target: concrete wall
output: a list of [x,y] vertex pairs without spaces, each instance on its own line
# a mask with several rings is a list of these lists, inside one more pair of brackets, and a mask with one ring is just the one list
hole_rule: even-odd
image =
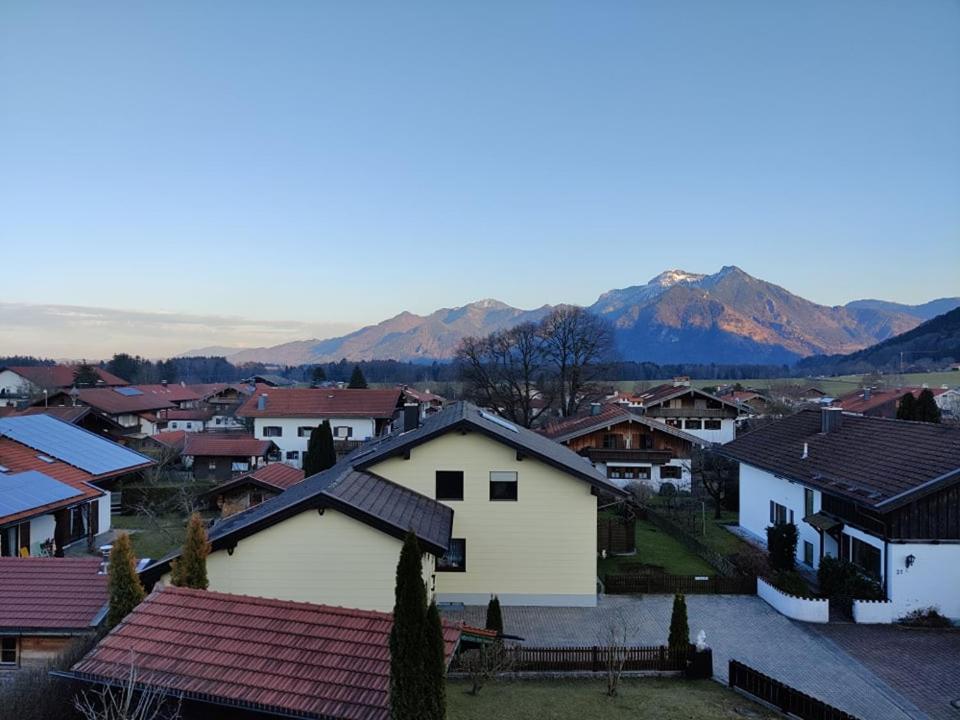
[[[395,574],[402,542],[397,539],[338,512],[327,508],[322,516],[315,510],[307,510],[240,541],[232,554],[220,549],[207,558],[209,590],[382,611],[393,611]],[[433,556],[427,553],[424,557],[424,580],[428,588],[432,587]],[[169,573],[161,581],[169,583]]]
[[[803,565],[804,555],[804,540],[813,544],[813,570],[819,566],[820,546],[820,537],[816,529],[802,520],[805,514],[805,502],[804,487],[744,463],[740,464],[740,510],[739,521],[740,525],[761,538],[766,538],[766,529],[770,524],[770,500],[783,505],[794,512],[794,521],[798,530],[798,537],[796,561],[799,565]],[[821,506],[821,493],[814,489],[813,512],[819,511]]]
[[[899,618],[913,610],[936,606],[942,615],[960,621],[960,542],[943,541],[939,544],[923,543],[888,543],[885,564],[888,580],[887,588],[888,598],[893,604],[894,617]],[[915,558],[910,568],[906,568],[906,558],[911,555]]]
[[[282,461],[287,464],[302,469],[302,457],[307,448],[309,440],[309,433],[300,438],[297,430],[301,427],[317,427],[323,419],[313,418],[254,418],[254,435],[259,439],[271,440],[280,448]],[[365,440],[374,437],[376,432],[375,421],[371,418],[328,418],[332,429],[339,426],[349,426],[352,431],[351,440]],[[282,428],[282,435],[278,437],[268,437],[263,434],[263,428],[268,426],[278,426]],[[295,451],[299,453],[299,458],[287,460],[287,452]]]
[[[464,500],[443,502],[454,509],[453,537],[466,539],[466,572],[438,572],[436,580],[438,599],[445,602],[484,603],[496,592],[503,604],[522,605],[592,606],[596,604],[596,499],[589,484],[530,457],[517,461],[516,451],[478,433],[449,433],[412,449],[410,459],[390,458],[373,466],[371,471],[430,497],[436,497],[435,474],[438,470],[464,471]],[[518,480],[518,501],[490,501],[489,496],[489,473],[493,471],[516,471]]]
[[852,613],[855,622],[863,624],[887,624],[891,623],[895,620],[894,613],[893,604],[889,601],[853,600]]
[[803,598],[784,593],[758,576],[757,583],[758,595],[780,613],[793,619],[806,622],[825,623],[829,622],[829,601],[825,599]]

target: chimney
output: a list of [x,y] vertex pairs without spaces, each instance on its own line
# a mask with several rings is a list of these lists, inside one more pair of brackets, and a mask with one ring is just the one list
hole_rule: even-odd
[[824,407],[821,411],[821,432],[825,434],[839,431],[842,425],[842,408],[836,407]]
[[403,425],[404,431],[414,430],[418,428],[420,423],[420,406],[416,403],[405,403],[403,407]]
[[590,415],[595,416],[599,415],[601,411],[601,404],[597,402],[593,402],[590,406]]
[[267,400],[268,396],[267,393],[262,393],[257,401],[257,411],[264,411],[266,408]]
[[161,379],[161,384],[163,387],[167,387],[168,383],[168,380],[164,379],[162,381]]

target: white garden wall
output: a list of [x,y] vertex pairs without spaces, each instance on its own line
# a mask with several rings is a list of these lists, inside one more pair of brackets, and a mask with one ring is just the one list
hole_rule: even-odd
[[757,577],[757,594],[780,613],[790,618],[806,622],[825,623],[829,622],[829,601],[825,599],[803,598],[786,594],[774,587],[763,579]]
[[852,610],[855,623],[870,624],[888,624],[894,622],[894,606],[892,602],[888,601],[854,600]]

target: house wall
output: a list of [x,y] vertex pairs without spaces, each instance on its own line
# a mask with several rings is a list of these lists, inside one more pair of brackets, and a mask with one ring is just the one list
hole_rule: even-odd
[[[322,423],[322,418],[259,418],[254,418],[254,434],[256,438],[261,439],[271,440],[280,448],[282,461],[287,464],[297,468],[302,468],[302,457],[307,448],[309,440],[309,434],[302,437],[298,435],[298,427],[315,427]],[[365,440],[374,437],[376,433],[375,421],[371,418],[327,418],[332,428],[339,426],[346,426],[352,428],[351,440]],[[278,426],[282,428],[282,435],[278,437],[268,437],[263,434],[264,426]],[[287,459],[287,453],[294,451],[300,455],[295,459]]]
[[33,389],[32,383],[21,376],[9,370],[4,370],[0,372],[0,394],[7,395],[29,395]]
[[[634,482],[638,482],[646,484],[656,492],[658,492],[662,483],[668,482],[674,484],[678,489],[690,491],[692,483],[691,461],[687,459],[672,459],[667,465],[681,467],[681,478],[661,478],[660,465],[655,465],[651,463],[637,463],[621,461],[613,461],[606,463],[598,463],[594,466],[609,478],[610,482],[622,488]],[[650,479],[624,478],[618,478],[610,477],[609,472],[610,467],[619,468],[637,467],[649,469]]]
[[[437,470],[464,471],[464,501],[443,501],[455,510],[452,537],[466,539],[466,572],[437,572],[436,589],[439,601],[485,604],[495,592],[503,604],[524,605],[591,606],[596,605],[596,534],[597,502],[589,484],[531,457],[518,461],[515,450],[475,432],[465,434],[449,433],[411,449],[409,461],[395,456],[374,465],[371,471],[430,497],[436,497],[435,474]],[[517,471],[518,501],[489,501],[489,472],[496,471]]]
[[205,428],[205,422],[202,420],[172,420],[167,422],[166,431],[182,430],[188,432],[203,432]]
[[[819,567],[820,547],[820,536],[818,531],[803,520],[805,512],[804,487],[742,462],[740,466],[739,519],[740,525],[760,538],[766,539],[766,529],[770,524],[770,504],[771,500],[792,510],[794,514],[793,522],[798,528],[797,563],[803,566],[804,554],[804,540],[813,544],[813,569]],[[814,489],[813,512],[819,511],[821,506],[821,493]]]
[[[937,606],[940,613],[955,620],[960,620],[960,543],[952,542],[936,543],[888,543],[884,566],[888,575],[887,594],[893,605],[893,617],[898,618],[915,609]],[[912,554],[915,559],[910,568],[906,568],[906,557]]]
[[[391,612],[394,604],[395,573],[402,541],[328,508],[322,515],[312,508],[239,541],[232,555],[225,550],[218,550],[207,557],[209,590]],[[427,553],[424,557],[424,580],[428,588],[432,587],[433,556]],[[160,581],[169,584],[169,573]]]
[[71,636],[27,636],[19,637],[18,665],[0,665],[0,677],[7,673],[13,673],[20,669],[33,668],[42,668],[48,666],[78,638]]

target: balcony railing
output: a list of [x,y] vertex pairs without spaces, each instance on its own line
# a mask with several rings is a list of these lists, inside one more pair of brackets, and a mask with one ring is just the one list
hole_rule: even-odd
[[732,408],[705,408],[685,407],[683,408],[651,408],[644,413],[650,417],[673,418],[736,418],[737,412]]
[[590,448],[585,451],[592,462],[626,462],[647,463],[660,465],[668,463],[673,457],[673,453],[668,450],[634,449],[620,448]]

